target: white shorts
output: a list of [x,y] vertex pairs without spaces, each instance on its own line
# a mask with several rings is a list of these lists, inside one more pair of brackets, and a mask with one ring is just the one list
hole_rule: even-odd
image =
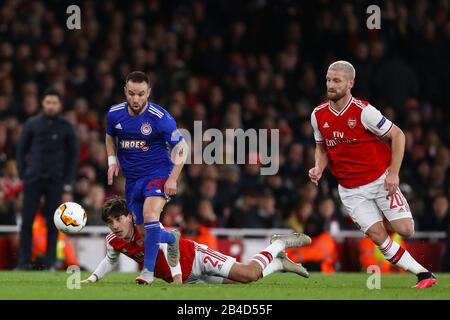
[[236,261],[236,259],[213,250],[203,244],[195,243],[195,256],[191,273],[185,283],[221,283],[221,280],[228,277],[231,268]]
[[399,187],[393,196],[387,197],[388,192],[384,187],[384,182],[387,174],[385,173],[376,180],[368,184],[353,188],[346,188],[340,185],[338,187],[340,197],[345,209],[352,219],[355,224],[365,233],[375,223],[383,220],[383,215],[389,221],[405,218],[412,218],[411,210]]

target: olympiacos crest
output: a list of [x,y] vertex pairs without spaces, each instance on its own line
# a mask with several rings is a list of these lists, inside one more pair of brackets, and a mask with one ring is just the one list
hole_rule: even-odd
[[143,123],[141,127],[141,133],[145,135],[149,135],[152,131],[152,127],[147,123]]

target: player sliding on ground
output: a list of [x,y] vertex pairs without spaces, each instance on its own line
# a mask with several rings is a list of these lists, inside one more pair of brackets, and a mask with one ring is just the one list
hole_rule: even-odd
[[[339,183],[339,194],[346,210],[355,223],[380,249],[386,259],[401,268],[415,274],[419,281],[413,288],[423,288],[430,287],[437,282],[436,277],[413,258],[410,253],[390,238],[383,224],[383,216],[389,221],[393,230],[403,237],[411,237],[414,231],[414,223],[409,205],[399,189],[399,172],[404,153],[405,143],[405,136],[399,128],[382,115],[380,111],[365,101],[352,97],[351,92],[355,77],[355,69],[348,61],[337,61],[330,65],[326,76],[327,96],[329,100],[316,107],[312,113],[311,120],[316,142],[315,165],[309,172],[310,179],[317,185],[326,167],[330,164],[331,173],[336,177]],[[390,139],[390,146],[382,141],[381,139]]]
[[[213,250],[204,245],[181,237],[179,242],[180,256],[180,263],[175,267],[170,267],[167,261],[167,244],[161,242],[156,261],[154,276],[170,283],[212,283],[216,284],[247,283],[258,280],[275,272],[292,272],[304,277],[309,278],[307,270],[300,264],[296,264],[288,258],[284,252],[285,248],[304,246],[311,244],[311,239],[306,235],[298,233],[287,235],[276,235],[272,236],[270,245],[251,259],[249,263],[238,263],[234,258]],[[103,206],[102,217],[112,232],[106,237],[107,247],[107,255],[100,263],[96,269],[83,283],[95,282],[103,278],[114,269],[120,254],[123,253],[137,262],[141,268],[143,267],[144,251],[144,243],[138,229],[133,223],[133,217],[129,211],[125,199],[116,197],[107,201]]]

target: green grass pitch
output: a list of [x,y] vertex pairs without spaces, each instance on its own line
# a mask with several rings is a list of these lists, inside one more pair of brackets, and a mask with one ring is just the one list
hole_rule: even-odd
[[[328,274],[312,273],[308,280],[292,274],[276,274],[251,284],[243,285],[209,285],[205,284],[179,285],[171,285],[157,279],[151,286],[138,286],[134,284],[134,278],[138,275],[133,273],[112,273],[98,283],[81,285],[80,289],[67,289],[67,280],[70,275],[64,272],[0,272],[0,299],[53,299],[58,300],[85,299],[89,300],[142,299],[157,300],[161,299],[176,300],[254,300],[291,300],[314,299],[382,299],[386,300],[407,299],[429,299],[433,300],[442,299],[450,300],[450,274],[437,274],[438,282],[434,287],[420,290],[410,288],[415,282],[415,276],[408,274],[390,274],[381,276],[381,290],[368,290],[366,284],[369,275],[364,273],[344,273]],[[82,278],[86,277],[89,273],[82,273]]]

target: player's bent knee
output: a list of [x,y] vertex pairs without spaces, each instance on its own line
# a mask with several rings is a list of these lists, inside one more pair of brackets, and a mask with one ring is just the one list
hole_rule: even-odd
[[398,233],[401,237],[408,238],[414,235],[414,223],[413,219],[407,219],[409,218],[405,219],[402,219],[391,222],[391,224],[393,227],[394,231]]
[[402,227],[398,228],[397,233],[399,233],[399,235],[405,238],[407,238],[412,237],[414,233],[414,229],[413,225],[408,223],[408,224],[403,225]]
[[242,268],[240,273],[238,277],[238,281],[242,283],[249,283],[258,280],[260,276],[260,272],[256,269],[253,268],[249,266]]
[[146,222],[159,221],[160,215],[160,214],[154,211],[149,210],[148,212],[144,212],[144,221]]
[[250,269],[247,276],[248,278],[248,282],[251,282],[256,281],[260,278],[261,272],[258,270],[254,268],[250,268]]
[[252,280],[246,276],[244,276],[240,278],[238,282],[241,283],[246,284],[252,282]]
[[258,280],[258,276],[257,278],[254,274],[247,274],[242,277],[242,281],[240,282],[245,283],[250,283],[255,281]]
[[388,235],[386,231],[382,226],[375,225],[371,227],[366,231],[367,236],[375,243],[378,245],[381,245],[385,240]]

